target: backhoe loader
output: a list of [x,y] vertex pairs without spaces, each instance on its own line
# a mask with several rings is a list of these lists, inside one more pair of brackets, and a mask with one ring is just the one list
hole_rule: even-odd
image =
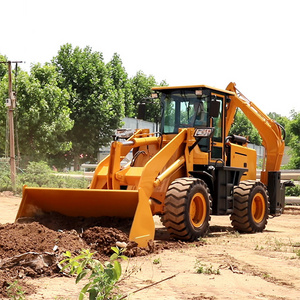
[[[23,187],[23,196],[16,219],[23,217],[30,217],[45,212],[57,212],[64,215],[90,217],[110,216],[133,219],[128,239],[145,248],[149,241],[154,239],[155,229],[153,215],[160,215],[163,223],[173,238],[190,241],[196,240],[207,232],[211,215],[230,215],[232,225],[236,231],[252,233],[264,231],[269,215],[280,215],[284,207],[286,183],[281,183],[280,166],[284,150],[284,128],[266,115],[256,106],[237,90],[235,83],[230,83],[225,90],[203,85],[164,87],[153,87],[152,96],[160,98],[162,109],[162,119],[159,133],[151,133],[147,130],[138,130],[126,140],[115,139],[111,145],[110,154],[98,164],[89,189],[64,189]],[[248,142],[247,138],[229,133],[237,108],[240,108],[260,133],[265,149],[265,156],[260,181],[256,177],[256,151],[247,147]],[[125,156],[132,151],[133,157],[130,162],[124,165]]]

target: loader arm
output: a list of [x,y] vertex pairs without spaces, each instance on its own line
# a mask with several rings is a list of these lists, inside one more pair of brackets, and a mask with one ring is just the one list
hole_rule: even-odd
[[164,147],[154,156],[150,159],[144,167],[141,175],[140,182],[138,188],[138,192],[139,198],[130,233],[129,239],[136,242],[140,245],[145,247],[149,240],[153,240],[155,232],[155,227],[152,214],[150,205],[149,200],[154,189],[157,177],[162,170],[163,166],[166,165],[170,158],[183,143],[186,139],[187,133],[187,129],[184,129],[175,137]]
[[266,185],[268,185],[268,173],[271,172],[279,171],[284,151],[285,144],[284,139],[282,136],[282,129],[278,123],[270,118],[265,114],[253,103],[246,98],[236,87],[235,83],[231,82],[226,89],[235,93],[235,95],[230,95],[229,97],[231,101],[227,104],[226,134],[227,136],[232,125],[237,108],[240,108],[256,128],[258,131],[263,141],[263,145],[266,151],[264,164],[262,169],[261,176],[261,181]]

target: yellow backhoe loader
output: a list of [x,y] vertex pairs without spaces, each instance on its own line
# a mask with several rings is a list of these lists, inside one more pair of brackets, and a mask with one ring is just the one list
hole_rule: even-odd
[[[43,212],[56,212],[69,216],[98,217],[104,216],[127,217],[133,218],[129,239],[138,243],[139,246],[146,246],[149,240],[154,240],[155,229],[153,215],[161,215],[163,223],[173,238],[192,241],[204,235],[208,231],[210,215],[231,215],[232,227],[241,232],[262,232],[267,224],[268,215],[280,215],[284,207],[286,183],[281,183],[280,166],[284,150],[284,129],[243,96],[237,89],[234,83],[230,83],[225,91],[204,85],[167,87],[153,87],[153,96],[159,96],[162,107],[162,120],[159,133],[149,133],[149,130],[137,130],[128,140],[114,140],[111,145],[110,155],[100,162],[96,169],[89,189],[61,189],[24,187],[22,200],[16,219],[23,217],[32,217]],[[241,109],[260,133],[266,153],[260,180],[256,179],[256,151],[247,147],[248,142],[247,138],[229,133],[237,108]],[[131,151],[133,155],[132,160],[124,165],[125,157]]]

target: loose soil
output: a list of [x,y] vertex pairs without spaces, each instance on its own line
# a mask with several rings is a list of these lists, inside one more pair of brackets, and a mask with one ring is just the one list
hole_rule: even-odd
[[[55,214],[49,214],[34,220],[30,219],[22,219],[17,223],[13,223],[21,199],[8,194],[1,194],[0,202],[0,299],[7,299],[7,287],[16,282],[25,293],[25,299],[78,299],[79,291],[86,282],[75,284],[74,278],[64,275],[60,270],[58,262],[63,258],[62,254],[67,250],[78,256],[81,249],[91,249],[97,259],[105,262],[111,254],[111,248],[118,242],[124,242],[128,244],[126,255],[131,258],[123,263],[123,277],[119,284],[119,294],[128,295],[128,299],[285,299],[300,299],[300,207],[287,207],[282,216],[268,220],[267,228],[263,233],[253,234],[239,234],[232,229],[228,216],[212,216],[210,230],[207,236],[200,241],[189,243],[171,240],[158,218],[155,217],[156,229],[155,241],[146,248],[139,248],[136,244],[128,242],[128,234],[132,220],[122,220],[111,218],[92,219],[76,218],[68,218]],[[197,273],[197,267],[202,269],[203,273]]]

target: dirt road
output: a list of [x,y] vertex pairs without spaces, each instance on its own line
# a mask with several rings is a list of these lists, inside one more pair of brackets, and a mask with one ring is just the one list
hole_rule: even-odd
[[[269,219],[267,229],[263,233],[253,234],[240,234],[232,230],[228,216],[213,216],[211,221],[210,232],[207,237],[203,238],[202,243],[186,243],[178,242],[175,247],[141,257],[134,257],[123,263],[123,270],[136,271],[120,283],[120,293],[129,295],[128,299],[243,299],[300,299],[300,213],[299,206],[294,209],[287,208],[285,214],[277,218]],[[26,279],[27,284],[35,286],[36,290],[34,294],[26,296],[26,299],[78,299],[78,295],[81,285],[75,285],[73,278],[61,277],[42,277],[44,278]],[[14,221],[20,199],[15,197],[0,197],[0,224]],[[156,218],[156,232],[155,245],[164,244],[169,236]],[[202,269],[202,274],[197,273],[195,265]],[[212,271],[219,274],[208,274]],[[134,292],[143,287],[142,291]]]

